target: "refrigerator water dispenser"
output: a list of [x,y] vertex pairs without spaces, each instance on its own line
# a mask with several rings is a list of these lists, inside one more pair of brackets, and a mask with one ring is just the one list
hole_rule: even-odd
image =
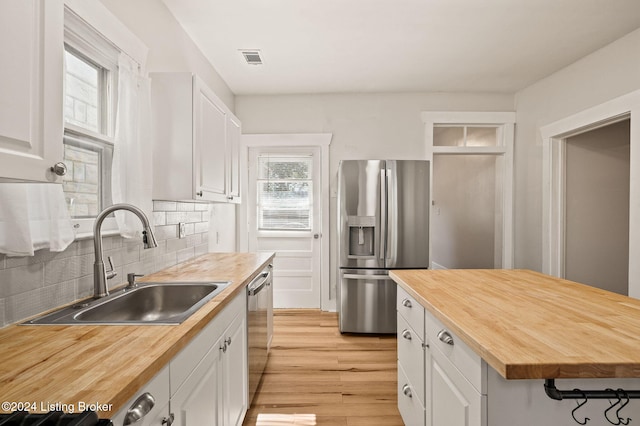
[[375,216],[348,216],[349,238],[349,250],[348,257],[352,258],[375,257]]

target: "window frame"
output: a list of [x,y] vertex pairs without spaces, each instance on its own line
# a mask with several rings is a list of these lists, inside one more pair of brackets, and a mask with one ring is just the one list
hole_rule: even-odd
[[[114,147],[115,124],[118,87],[118,56],[123,52],[139,64],[143,71],[149,49],[110,11],[98,0],[65,0],[64,17],[64,41],[65,49],[69,47],[100,67],[110,70],[108,80],[102,82],[107,85],[107,90],[111,99],[111,105],[103,110],[103,115],[100,119],[103,133],[95,132],[70,123],[64,123],[64,136],[71,138],[86,138],[87,143],[109,144],[108,146]],[[92,238],[95,216],[85,218],[71,218],[77,240]],[[117,223],[113,217],[109,217],[103,222],[102,235],[118,235]],[[110,164],[106,173],[100,179],[111,181]],[[111,205],[111,194],[108,189],[108,204]],[[101,191],[102,198],[105,199],[105,191]]]

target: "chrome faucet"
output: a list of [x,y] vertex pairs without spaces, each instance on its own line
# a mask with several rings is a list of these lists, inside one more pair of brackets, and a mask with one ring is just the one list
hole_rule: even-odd
[[129,204],[115,204],[104,209],[97,217],[94,226],[94,250],[95,254],[94,271],[94,298],[99,298],[109,295],[106,283],[108,279],[113,278],[116,274],[110,259],[111,270],[108,276],[107,274],[103,259],[101,228],[103,222],[106,217],[113,212],[119,210],[126,210],[132,212],[141,220],[143,227],[142,236],[143,234],[143,246],[145,249],[157,247],[157,243],[150,224],[147,217],[141,209]]

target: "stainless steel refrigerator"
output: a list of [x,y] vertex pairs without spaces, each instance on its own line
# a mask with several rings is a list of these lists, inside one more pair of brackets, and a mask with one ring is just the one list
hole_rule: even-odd
[[396,285],[388,276],[389,269],[425,269],[429,267],[429,192],[430,166],[428,161],[406,160],[344,160],[340,162],[338,178],[338,204],[339,274],[337,294],[340,331],[354,333],[396,333]]

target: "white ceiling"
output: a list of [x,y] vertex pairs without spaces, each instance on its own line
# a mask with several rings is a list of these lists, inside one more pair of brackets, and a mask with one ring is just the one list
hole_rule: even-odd
[[[275,94],[412,91],[485,91],[514,92],[556,71],[640,27],[640,0],[162,0],[207,57],[235,94]],[[264,64],[258,66],[246,64],[239,49],[260,49]]]

